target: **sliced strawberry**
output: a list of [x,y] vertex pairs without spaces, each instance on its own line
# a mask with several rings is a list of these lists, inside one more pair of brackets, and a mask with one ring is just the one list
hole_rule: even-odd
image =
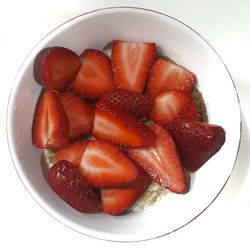
[[150,113],[150,116],[153,121],[162,125],[166,124],[171,121],[175,119],[197,120],[199,119],[197,106],[196,105],[194,101],[192,96],[188,93],[184,91],[176,90],[171,90],[173,91],[168,91],[161,94],[156,97],[153,107]]
[[167,124],[166,128],[172,136],[175,142],[177,147],[180,154],[181,159],[185,168],[190,171],[193,172],[197,170],[210,158],[216,153],[220,150],[225,141],[225,132],[222,127],[201,122],[187,121],[178,120]]
[[32,141],[35,146],[39,148],[46,148],[57,149],[63,147],[67,143],[69,132],[69,122],[66,113],[60,100],[57,94],[53,91],[47,90],[48,91],[42,92],[37,103],[35,112],[33,120],[32,131]]
[[67,91],[61,92],[59,95],[61,101],[67,114],[70,124],[70,133],[69,137],[70,139],[74,139],[84,135],[86,135],[90,133],[93,127],[94,117],[94,107],[89,104],[77,93],[73,91],[69,90]]
[[193,73],[186,69],[169,61],[159,58],[154,64],[151,71],[149,78],[147,91],[149,96],[152,98],[154,98],[158,95],[164,92],[174,90],[181,90],[189,92],[194,85],[195,83],[195,76]]
[[122,111],[122,110],[116,107],[99,102],[97,106],[95,112],[94,124],[92,134],[98,138],[117,144],[123,145],[129,147],[147,147],[153,145],[155,141],[155,135],[152,129],[135,118]]
[[110,59],[101,51],[92,49],[87,49],[83,54],[82,64],[80,69],[76,77],[73,82],[72,87],[74,90],[91,99],[97,99],[107,92],[117,87],[116,86],[113,76],[112,68]]
[[103,96],[100,100],[100,102],[111,104],[111,105],[121,109],[126,112],[138,118],[142,118],[148,115],[152,107],[152,103],[148,97],[148,96],[141,93],[138,93],[126,90],[119,89],[115,89],[115,90],[109,92]]
[[99,211],[99,202],[96,194],[78,171],[70,162],[63,160],[55,163],[49,171],[48,178],[48,182],[50,186],[60,198],[61,198],[72,207],[80,212],[87,213],[95,213]]
[[47,88],[53,90],[57,90],[65,88],[71,84],[77,73],[79,69],[81,64],[79,56],[74,52],[66,48],[62,47],[50,47],[52,48],[47,48],[41,51],[36,58],[34,65],[34,75],[36,79],[39,83],[43,85]]
[[154,61],[156,57],[156,44],[154,43],[133,42],[121,41],[114,41],[112,48],[112,63],[114,71],[115,77],[117,83],[120,88],[125,89],[136,92],[142,92],[145,86],[148,76],[149,72]]
[[107,142],[99,140],[89,141],[89,142],[83,154],[80,164],[79,170],[84,177],[87,181],[92,187],[101,188],[114,187],[118,187],[126,185],[135,181],[138,177],[139,172],[136,166],[118,147],[111,144]]
[[57,161],[66,160],[71,163],[78,168],[79,167],[82,156],[88,143],[87,139],[82,141],[77,141],[68,143],[66,146],[60,149],[55,152],[56,160]]
[[142,167],[147,171],[150,176],[155,182],[164,187],[172,191],[172,192],[181,193],[185,192],[187,188],[187,183],[182,165],[181,164],[180,159],[173,140],[169,133],[159,126],[155,124],[153,127],[157,137],[156,141],[155,146],[147,148],[137,148],[128,150],[128,154]]

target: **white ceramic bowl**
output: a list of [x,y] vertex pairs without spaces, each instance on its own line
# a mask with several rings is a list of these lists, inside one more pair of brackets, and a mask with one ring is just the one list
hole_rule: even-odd
[[[18,73],[10,95],[8,110],[7,127],[9,146],[13,161],[19,176],[26,188],[39,205],[60,222],[81,233],[97,238],[115,241],[137,241],[150,239],[165,235],[181,228],[199,215],[210,205],[220,192],[229,178],[236,159],[239,145],[241,128],[241,120],[239,104],[235,88],[229,73],[219,56],[203,38],[188,26],[169,16],[149,10],[136,8],[108,8],[87,13],[74,18],[63,24],[54,30],[38,43],[28,56]],[[191,190],[185,195],[168,195],[160,202],[141,212],[130,213],[126,215],[117,217],[101,214],[81,214],[70,207],[54,194],[48,185],[41,166],[41,151],[32,146],[31,137],[31,127],[34,110],[41,88],[35,81],[33,77],[33,65],[34,59],[38,52],[45,47],[52,46],[65,46],[80,53],[86,48],[93,48],[102,49],[105,44],[114,39],[146,41],[152,41],[157,43],[165,54],[172,58],[181,65],[188,68],[196,74],[199,88],[203,94],[208,110],[209,122],[220,125],[226,130],[226,142],[219,152],[206,163],[191,179]]]

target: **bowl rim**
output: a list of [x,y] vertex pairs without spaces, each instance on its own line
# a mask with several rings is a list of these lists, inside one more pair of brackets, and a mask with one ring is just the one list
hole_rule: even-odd
[[[57,221],[71,229],[81,234],[95,239],[108,241],[111,242],[138,242],[151,240],[155,239],[160,238],[173,233],[183,228],[189,224],[202,214],[203,214],[218,197],[226,185],[228,181],[232,174],[234,168],[236,164],[238,157],[240,148],[242,136],[242,115],[240,101],[236,86],[232,77],[226,65],[221,57],[210,43],[201,35],[191,27],[179,19],[165,13],[158,11],[146,8],[129,6],[114,6],[112,7],[108,7],[100,8],[85,12],[68,19],[55,27],[39,40],[30,50],[24,59],[17,72],[11,87],[10,90],[7,104],[6,121],[6,126],[7,142],[12,162],[17,174],[23,185],[33,199],[40,207]],[[240,130],[239,135],[237,147],[233,164],[229,174],[221,188],[211,202],[194,217],[189,221],[174,230],[158,236],[149,237],[144,239],[134,240],[136,239],[128,240],[118,239],[118,240],[92,235],[81,231],[61,221],[52,214],[32,192],[32,188],[27,184],[23,180],[19,171],[18,162],[15,155],[16,154],[15,149],[11,142],[12,134],[11,122],[12,114],[11,104],[15,96],[14,93],[15,87],[19,86],[18,78],[25,64],[36,48],[47,38],[57,30],[67,24],[81,17],[96,13],[97,13],[110,10],[112,11],[121,10],[131,10],[157,14],[158,15],[164,16],[186,27],[186,28],[194,33],[212,50],[223,65],[229,76],[233,85],[238,105],[239,119],[240,124],[239,125]]]

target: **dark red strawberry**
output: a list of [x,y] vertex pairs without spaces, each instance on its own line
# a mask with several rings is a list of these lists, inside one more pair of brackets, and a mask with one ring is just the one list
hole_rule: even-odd
[[185,168],[190,171],[193,172],[197,170],[210,158],[216,153],[220,150],[225,141],[225,132],[222,127],[205,123],[199,122],[178,120],[174,122],[167,124],[166,128],[172,136],[175,142],[182,161]]
[[142,118],[147,116],[149,113],[152,107],[152,102],[148,97],[148,96],[143,94],[121,89],[116,89],[114,90],[109,92],[103,96],[100,100],[100,102],[105,103],[107,103],[111,105],[121,109],[126,112],[138,118]]
[[77,170],[70,162],[63,160],[55,163],[49,171],[48,178],[48,182],[50,186],[58,196],[62,199],[72,207],[80,212],[87,213],[95,213],[99,211],[99,202],[97,196],[88,183],[84,179],[80,173]]
[[194,85],[195,83],[195,77],[193,73],[186,69],[169,61],[159,58],[154,64],[151,71],[149,78],[147,90],[148,95],[153,99],[158,95],[164,92],[174,90],[181,90],[189,92]]
[[76,77],[73,82],[72,87],[74,90],[91,99],[97,99],[101,97],[105,93],[117,87],[116,86],[113,76],[112,68],[110,59],[102,52],[98,50],[88,49],[83,53],[82,64],[80,69]]
[[153,129],[157,137],[155,145],[153,147],[145,148],[137,148],[128,150],[128,154],[146,171],[155,182],[173,192],[180,193],[184,193],[187,189],[187,183],[182,165],[174,142],[172,138],[168,132],[158,125],[154,124]]
[[42,92],[37,103],[35,112],[33,120],[32,131],[32,141],[35,146],[39,148],[46,148],[57,149],[63,147],[67,143],[69,134],[69,122],[66,113],[60,100],[57,94],[53,91],[47,90],[48,91]]
[[139,172],[135,164],[131,161],[128,158],[118,147],[111,144],[107,142],[99,140],[94,140],[89,142],[83,154],[80,164],[79,170],[84,177],[87,181],[92,187],[101,188],[114,187],[118,187],[126,185],[135,181],[138,177]]
[[66,160],[70,162],[75,166],[78,168],[79,167],[82,156],[88,143],[87,139],[82,141],[77,141],[69,143],[64,147],[60,149],[55,152],[56,160],[57,161]]
[[115,78],[117,83],[120,88],[128,90],[135,92],[142,92],[145,86],[148,76],[149,72],[156,57],[156,44],[154,43],[133,42],[121,41],[114,41],[112,48],[112,63],[114,71]]
[[47,88],[52,90],[56,90],[63,89],[70,85],[77,73],[79,69],[81,64],[79,56],[74,52],[66,48],[62,47],[50,47],[52,48],[47,48],[41,51],[36,58],[34,65],[34,75],[36,80]]
[[195,120],[199,120],[198,110],[192,96],[188,93],[184,91],[176,90],[171,90],[173,91],[168,91],[161,94],[156,97],[155,100],[153,107],[150,113],[150,117],[153,121],[162,125],[164,125],[171,121],[175,119]]
[[123,145],[129,147],[147,147],[153,145],[155,141],[155,135],[152,129],[140,121],[124,112],[119,108],[99,102],[95,110],[94,126],[93,127],[92,134],[98,138],[104,140],[108,141],[112,143]]
[[90,133],[93,127],[94,117],[94,107],[89,104],[77,93],[73,91],[69,90],[67,91],[61,92],[59,95],[61,101],[67,114],[70,124],[70,132],[69,139],[75,139],[81,136],[86,135]]

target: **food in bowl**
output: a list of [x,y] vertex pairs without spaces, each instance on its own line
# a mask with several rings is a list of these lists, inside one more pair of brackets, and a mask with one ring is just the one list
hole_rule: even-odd
[[37,103],[32,129],[32,141],[37,148],[54,150],[55,162],[48,173],[48,183],[55,192],[72,207],[81,212],[94,213],[101,211],[113,215],[120,215],[152,203],[166,191],[182,194],[188,192],[189,182],[189,172],[195,172],[222,147],[225,141],[225,132],[221,126],[208,124],[205,120],[206,114],[205,106],[201,94],[197,94],[195,74],[183,67],[164,57],[158,55],[156,43],[118,41],[113,41],[111,59],[101,51],[91,48],[86,49],[80,56],[68,48],[58,47],[47,48],[38,55],[34,66],[35,78],[43,87],[41,94]]

